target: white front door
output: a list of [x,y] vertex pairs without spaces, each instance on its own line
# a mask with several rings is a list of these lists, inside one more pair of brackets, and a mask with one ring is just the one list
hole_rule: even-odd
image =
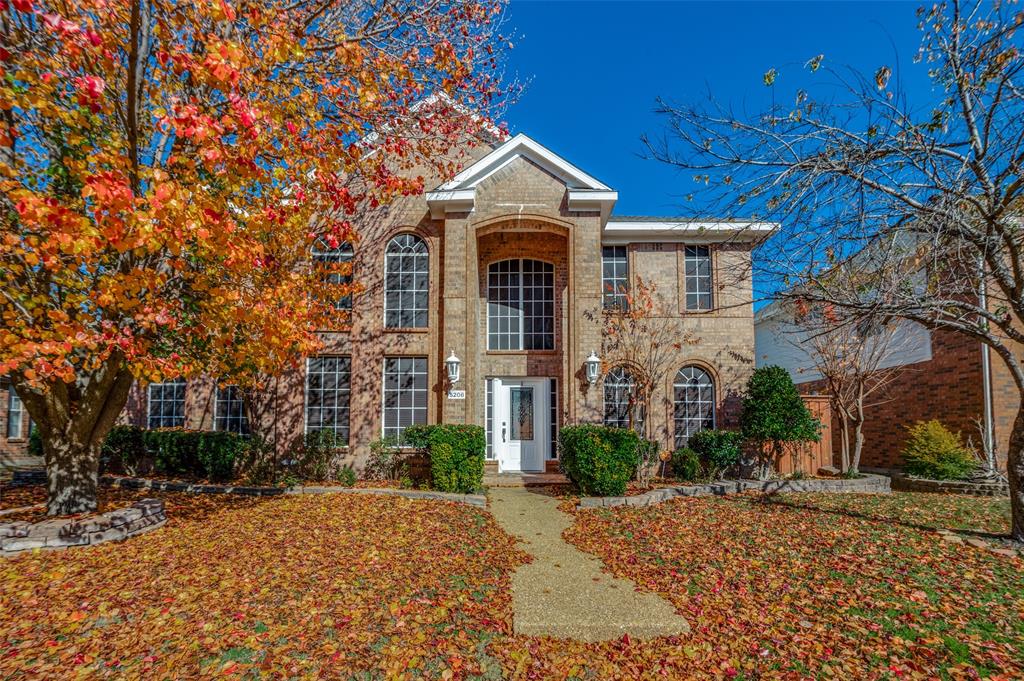
[[544,470],[550,447],[550,386],[548,378],[494,378],[493,383],[493,441],[495,456],[499,464],[499,471],[525,471],[536,472]]

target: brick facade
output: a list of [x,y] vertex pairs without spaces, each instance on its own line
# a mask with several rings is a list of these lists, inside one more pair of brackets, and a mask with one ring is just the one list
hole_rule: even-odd
[[[930,334],[932,359],[903,366],[884,394],[871,400],[876,403],[867,408],[861,466],[869,468],[899,468],[902,464],[900,453],[906,439],[906,427],[918,421],[935,419],[977,444],[980,438],[976,423],[984,414],[983,369],[981,344],[961,334],[946,330],[933,330]],[[1017,408],[1017,391],[999,357],[992,353],[992,398],[996,451],[1004,466],[1011,427]],[[800,391],[809,394],[822,392],[824,387],[821,381],[798,383]],[[833,446],[837,462],[841,445],[838,419],[833,417]]]
[[[690,333],[698,340],[679,349],[676,366],[699,365],[714,378],[717,425],[734,425],[741,391],[754,366],[754,340],[750,264],[752,242],[768,233],[752,234],[722,222],[715,233],[678,219],[656,222],[636,232],[613,228],[615,219],[608,216],[616,194],[574,167],[520,135],[500,146],[470,149],[470,157],[478,166],[506,153],[494,171],[453,191],[409,197],[377,212],[359,228],[360,240],[355,246],[354,274],[362,290],[355,295],[349,328],[324,329],[324,354],[351,357],[350,444],[345,458],[358,468],[365,462],[370,443],[382,436],[382,364],[387,357],[427,357],[429,395],[426,421],[485,424],[485,379],[492,377],[544,377],[556,380],[558,425],[602,420],[603,387],[586,383],[583,366],[587,355],[601,349],[602,245],[612,240],[627,247],[631,275],[654,281],[681,336]],[[487,348],[487,268],[492,262],[516,258],[537,259],[554,266],[555,342],[551,350],[495,351]],[[429,317],[425,329],[386,330],[383,317],[385,247],[392,236],[409,232],[423,238],[429,253]],[[302,438],[305,428],[305,361],[298,361],[269,383],[255,410],[259,430],[273,439],[282,453]],[[715,309],[697,313],[685,311],[683,248],[692,243],[708,244],[712,254]],[[216,381],[208,378],[189,381],[185,400],[186,428],[205,429],[214,427]],[[672,436],[672,376],[656,398],[655,429],[668,443]],[[452,350],[462,360],[459,388],[466,399],[449,399],[444,360]],[[146,424],[146,387],[136,386],[131,395],[122,421]],[[472,205],[457,203],[470,194]]]

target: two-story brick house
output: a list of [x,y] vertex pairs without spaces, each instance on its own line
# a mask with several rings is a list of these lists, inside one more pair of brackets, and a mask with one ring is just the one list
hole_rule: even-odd
[[[674,367],[656,394],[652,425],[665,441],[681,443],[696,429],[733,424],[738,395],[754,366],[754,334],[750,272],[751,247],[772,232],[772,224],[612,216],[617,192],[523,134],[470,148],[468,168],[421,196],[408,198],[381,210],[359,227],[360,240],[354,247],[314,249],[312,258],[351,260],[360,291],[336,306],[351,310],[348,327],[325,330],[323,351],[272,381],[258,411],[262,429],[284,449],[311,430],[331,429],[349,443],[349,460],[359,466],[366,458],[369,443],[385,435],[399,436],[410,423],[475,423],[487,427],[489,465],[503,471],[542,471],[556,461],[556,436],[560,425],[582,422],[624,423],[631,380],[628,368],[605,364],[594,385],[587,380],[584,362],[602,349],[602,307],[621,303],[621,291],[638,275],[654,283],[666,304],[664,314],[695,342],[680,345]],[[124,418],[141,426],[242,430],[248,426],[239,391],[210,379],[138,386],[131,396]],[[459,360],[460,379],[452,385],[444,363],[453,356]]]

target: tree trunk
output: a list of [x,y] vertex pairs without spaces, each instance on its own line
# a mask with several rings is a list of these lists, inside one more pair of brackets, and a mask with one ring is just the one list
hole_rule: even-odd
[[849,470],[850,464],[850,451],[849,428],[849,424],[848,420],[844,414],[840,413],[841,427],[841,453],[840,468],[841,472],[845,473]]
[[1022,485],[1024,481],[1024,402],[1018,410],[1010,437],[1007,461],[1007,474],[1009,486],[1011,505],[1012,528],[1011,533],[1015,540],[1024,542],[1024,489]]
[[67,438],[51,438],[43,440],[48,486],[47,513],[51,515],[66,515],[96,511],[98,504],[98,475],[101,444],[93,443],[83,444],[71,441]]
[[854,437],[852,457],[849,471],[855,474],[859,473],[859,465],[861,458],[864,440],[863,429],[863,422],[857,419],[854,426]]

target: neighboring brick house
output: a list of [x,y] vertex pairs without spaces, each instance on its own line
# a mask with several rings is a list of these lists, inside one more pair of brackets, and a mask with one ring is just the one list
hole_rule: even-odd
[[[877,403],[867,409],[863,432],[865,438],[861,464],[863,468],[893,469],[901,466],[900,452],[906,439],[906,426],[921,420],[935,419],[979,444],[978,420],[990,424],[997,456],[1004,468],[1010,432],[1016,412],[1017,391],[1000,359],[992,353],[986,361],[982,343],[948,330],[930,330],[913,322],[903,321],[890,344],[891,351],[882,362],[882,368],[901,367],[883,394],[868,400]],[[824,392],[824,384],[807,352],[799,346],[800,332],[791,327],[781,306],[774,302],[759,310],[755,316],[757,366],[778,365],[787,369],[801,392],[808,394]],[[841,443],[837,433],[839,419],[833,419],[833,446],[837,462]],[[986,382],[989,386],[989,401],[985,397]]]
[[[556,433],[561,425],[582,422],[622,423],[630,381],[628,371],[613,366],[591,386],[586,377],[585,361],[602,347],[602,307],[620,302],[616,293],[637,275],[655,283],[681,338],[689,332],[698,342],[682,345],[649,417],[663,439],[681,441],[698,428],[735,424],[737,397],[754,366],[754,332],[750,270],[751,247],[772,232],[773,224],[611,216],[618,193],[524,135],[472,149],[469,167],[423,196],[407,198],[380,211],[359,227],[360,239],[353,249],[313,251],[313,257],[351,259],[360,291],[337,307],[352,309],[349,327],[325,331],[323,352],[271,382],[257,409],[244,410],[239,392],[212,379],[136,386],[129,400],[124,419],[143,426],[246,430],[245,412],[258,412],[262,432],[269,433],[283,451],[311,430],[332,429],[349,443],[346,459],[358,467],[365,461],[371,442],[415,423],[470,423],[487,427],[489,465],[504,471],[543,470],[556,462]],[[447,379],[446,360],[453,353],[460,361],[460,379],[453,385]]]

